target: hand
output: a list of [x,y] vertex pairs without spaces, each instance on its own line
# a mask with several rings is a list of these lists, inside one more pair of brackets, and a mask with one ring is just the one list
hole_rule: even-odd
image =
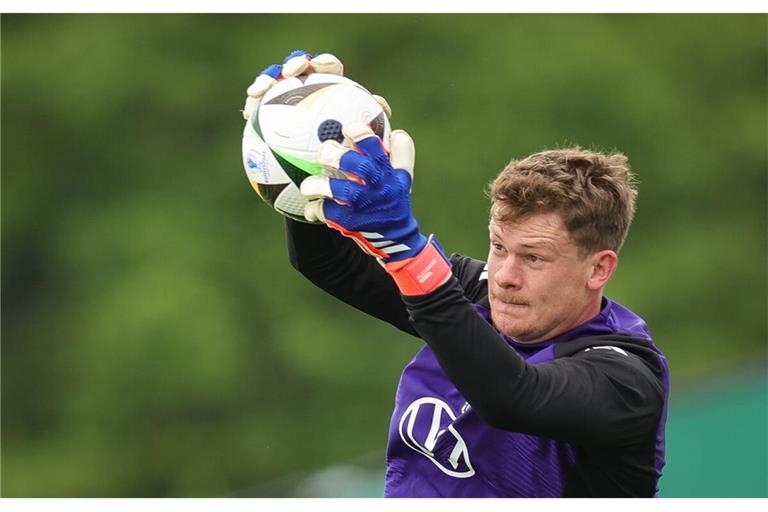
[[392,157],[388,156],[380,140],[367,125],[351,124],[342,128],[345,137],[354,143],[356,152],[332,140],[324,142],[321,148],[319,159],[321,165],[342,171],[349,179],[340,179],[315,176],[307,178],[302,184],[301,192],[310,199],[326,198],[334,201],[319,200],[311,201],[305,208],[305,217],[311,221],[322,221],[358,242],[365,252],[391,262],[408,258],[418,253],[426,245],[426,238],[418,232],[418,224],[411,211],[410,193],[415,153],[413,141],[407,133],[401,130],[394,130],[390,137]]
[[[297,50],[285,57],[283,65],[273,64],[261,71],[252,84],[248,87],[246,101],[242,113],[246,121],[254,113],[262,97],[276,83],[283,79],[316,72],[343,76],[343,65],[337,57],[329,53],[323,53],[315,56],[303,50]],[[392,114],[391,109],[387,101],[383,97],[373,94],[374,98],[382,107],[389,118]]]
[[297,50],[286,56],[282,65],[274,64],[264,69],[247,89],[247,98],[242,112],[244,119],[249,119],[257,107],[262,96],[276,83],[282,79],[315,72],[343,75],[343,65],[335,55],[327,53],[320,54],[314,57],[306,51]]
[[402,293],[409,295],[428,293],[447,280],[450,275],[450,266],[436,241],[421,234],[418,224],[412,213],[410,194],[415,156],[415,149],[412,138],[402,130],[393,131],[390,138],[391,158],[386,152],[380,140],[367,125],[351,124],[343,128],[345,137],[354,142],[355,150],[350,150],[331,140],[323,142],[319,159],[321,165],[342,171],[348,179],[314,176],[304,179],[300,191],[311,200],[305,208],[305,217],[311,221],[320,220],[355,241],[366,253],[376,256],[397,283]]

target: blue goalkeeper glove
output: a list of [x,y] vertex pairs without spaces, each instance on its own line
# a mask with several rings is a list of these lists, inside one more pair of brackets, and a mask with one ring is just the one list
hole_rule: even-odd
[[391,159],[380,141],[367,125],[351,124],[343,128],[345,137],[354,142],[355,150],[350,150],[332,139],[323,143],[319,159],[321,165],[342,171],[349,179],[340,179],[316,176],[305,179],[301,186],[301,192],[311,200],[305,209],[305,217],[311,221],[319,220],[354,240],[367,253],[376,256],[393,278],[404,295],[419,295],[433,291],[450,277],[450,265],[436,240],[421,233],[411,208],[411,187],[415,153],[413,141],[407,133],[401,130],[393,131],[390,138]]

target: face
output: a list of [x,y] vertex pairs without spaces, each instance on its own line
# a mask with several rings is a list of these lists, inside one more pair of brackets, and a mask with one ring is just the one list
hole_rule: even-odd
[[600,251],[581,258],[577,244],[572,241],[559,213],[552,212],[528,215],[511,223],[500,224],[493,220],[490,224],[490,247],[488,259],[488,289],[492,320],[497,329],[520,342],[532,342],[544,341],[584,323],[599,313],[602,290],[615,268],[616,256],[613,251]]

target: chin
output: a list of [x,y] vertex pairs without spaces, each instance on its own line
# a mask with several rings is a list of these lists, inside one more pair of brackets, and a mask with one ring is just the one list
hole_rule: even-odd
[[517,322],[507,320],[502,317],[498,322],[494,319],[494,324],[498,330],[518,341],[525,341],[530,338],[535,333],[529,326],[523,325]]
[[514,332],[506,331],[502,331],[502,332],[516,341],[523,343],[533,342],[534,341],[539,341],[535,339],[534,334],[530,331],[518,331]]

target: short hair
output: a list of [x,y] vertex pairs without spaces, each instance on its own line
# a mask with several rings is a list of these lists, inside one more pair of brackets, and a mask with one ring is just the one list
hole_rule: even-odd
[[581,257],[598,250],[610,249],[618,252],[625,239],[634,215],[637,192],[636,183],[629,166],[627,156],[617,152],[606,154],[585,150],[577,146],[571,148],[541,151],[521,160],[512,160],[490,184],[488,194],[491,200],[491,218],[498,222],[513,222],[531,214],[556,212],[560,214],[572,239],[579,248]]

